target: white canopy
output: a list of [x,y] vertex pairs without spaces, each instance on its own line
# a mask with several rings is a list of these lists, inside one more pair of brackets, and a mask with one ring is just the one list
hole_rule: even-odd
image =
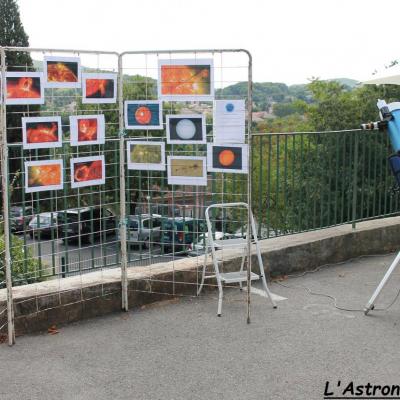
[[400,85],[400,65],[396,65],[394,66],[389,68],[380,73],[377,74],[366,80],[362,81],[362,84],[373,84],[377,85],[388,84]]

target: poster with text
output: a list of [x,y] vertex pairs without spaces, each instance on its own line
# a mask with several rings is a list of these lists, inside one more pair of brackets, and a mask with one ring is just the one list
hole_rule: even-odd
[[245,100],[214,100],[214,107],[213,129],[214,143],[245,143],[245,133],[246,129],[245,120],[246,117]]

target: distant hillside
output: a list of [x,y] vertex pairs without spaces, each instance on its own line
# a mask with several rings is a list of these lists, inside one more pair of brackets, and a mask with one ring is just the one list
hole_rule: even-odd
[[[308,90],[306,84],[288,85],[283,83],[265,82],[253,82],[253,101],[255,111],[264,111],[267,118],[281,117],[298,112],[295,101],[302,100],[308,103],[312,103],[313,99],[311,94]],[[241,82],[216,91],[217,98],[230,97],[237,97],[242,98],[247,97],[247,82]],[[354,88],[359,82],[355,80],[347,78],[330,79],[326,81],[335,81],[345,86],[350,90]]]
[[[290,103],[295,100],[300,99],[309,102],[312,100],[311,95],[307,89],[307,85],[293,85],[289,86],[283,83],[263,82],[264,83],[255,82],[253,85],[253,101],[256,109],[260,111],[267,111],[276,103]],[[247,82],[240,82],[238,83],[216,91],[217,97],[247,97]]]
[[334,79],[330,79],[325,81],[334,81],[339,83],[352,89],[352,88],[356,87],[359,83],[359,81],[353,79],[347,78],[338,78]]
[[[300,112],[295,101],[300,100],[310,103],[314,101],[307,87],[307,84],[286,85],[285,83],[273,82],[253,82],[253,103],[255,112],[261,112],[264,118],[270,118],[281,117]],[[126,98],[137,98],[138,93],[146,93],[155,97],[157,96],[157,80],[137,75],[124,75],[124,85],[126,84],[124,92]],[[246,98],[248,87],[247,82],[241,82],[216,91],[216,98]],[[359,82],[353,79],[345,78],[328,79],[327,81],[335,81],[345,86],[351,91]],[[64,95],[70,98],[70,102],[75,102],[76,90],[64,91]],[[42,61],[33,60],[34,69],[42,69]],[[82,70],[87,71],[92,71],[92,69],[82,66]],[[66,106],[64,103],[59,105],[61,107]]]

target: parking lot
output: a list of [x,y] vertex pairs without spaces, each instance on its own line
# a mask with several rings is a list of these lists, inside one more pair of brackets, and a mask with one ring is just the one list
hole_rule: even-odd
[[[28,250],[32,251],[33,256],[39,260],[43,271],[47,274],[59,276],[60,274],[65,276],[98,268],[108,268],[119,265],[120,261],[120,242],[115,235],[110,235],[105,238],[98,238],[93,245],[82,241],[65,242],[61,239],[41,238],[32,238],[26,235],[20,233],[16,236],[24,241]],[[139,245],[128,247],[128,258],[129,266],[141,266],[170,261],[187,256],[183,254],[162,254],[162,249],[160,244],[153,244],[150,249]]]

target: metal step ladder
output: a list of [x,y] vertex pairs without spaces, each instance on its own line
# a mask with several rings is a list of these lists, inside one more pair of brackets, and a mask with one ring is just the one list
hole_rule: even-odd
[[[259,275],[251,271],[250,276],[251,281],[261,280],[265,291],[273,306],[273,308],[277,308],[276,304],[272,297],[266,282],[265,274],[253,215],[251,210],[247,203],[240,202],[234,203],[215,204],[208,206],[205,212],[208,234],[206,242],[204,262],[202,272],[201,284],[196,295],[200,295],[205,280],[215,278],[219,289],[218,308],[217,314],[220,318],[222,312],[223,284],[228,284],[239,283],[241,290],[243,282],[247,282],[247,272],[244,268],[245,261],[249,253],[248,249],[249,243],[247,238],[236,238],[221,240],[214,239],[210,214],[210,210],[215,209],[230,209],[235,208],[242,209],[246,209],[250,216],[251,227],[250,232],[252,236],[251,241],[251,247],[255,246],[259,267]],[[219,265],[223,262],[217,258],[217,249],[222,251],[218,253],[222,254],[224,249],[238,249],[242,250],[241,266],[239,271],[231,272],[221,272]],[[211,251],[212,262],[214,269],[214,274],[206,274],[208,254],[210,249]]]

